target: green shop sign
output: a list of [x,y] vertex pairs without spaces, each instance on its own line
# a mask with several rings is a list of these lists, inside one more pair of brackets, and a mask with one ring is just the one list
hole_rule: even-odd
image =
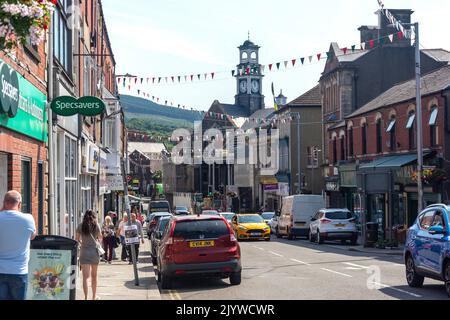
[[96,116],[101,114],[105,112],[106,106],[104,102],[100,99],[96,97],[88,96],[77,99],[70,96],[62,96],[53,100],[51,104],[51,109],[58,115],[67,117],[72,116],[78,114],[86,116]]
[[46,95],[39,90],[2,60],[0,58],[0,127],[5,127],[9,129],[20,133],[40,141],[47,141],[47,118],[46,109],[47,99]]

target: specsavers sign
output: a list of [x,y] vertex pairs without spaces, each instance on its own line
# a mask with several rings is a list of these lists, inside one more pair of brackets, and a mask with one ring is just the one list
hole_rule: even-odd
[[72,116],[76,114],[87,116],[96,116],[101,114],[105,112],[106,106],[104,102],[100,99],[95,97],[89,96],[83,97],[79,99],[74,98],[70,96],[62,96],[53,100],[51,104],[51,109],[57,114],[61,116]]
[[2,60],[0,58],[0,126],[2,126],[41,141],[47,141],[47,116],[45,111],[47,100],[46,95],[39,90]]

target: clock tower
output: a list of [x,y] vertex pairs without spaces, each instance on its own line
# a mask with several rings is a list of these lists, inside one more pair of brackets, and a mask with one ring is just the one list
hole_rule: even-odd
[[264,97],[262,94],[262,82],[263,76],[261,72],[261,66],[259,63],[259,47],[249,40],[246,40],[244,44],[238,47],[240,56],[240,62],[237,66],[237,71],[236,75],[237,83],[237,94],[235,98],[235,104],[246,108],[248,112],[248,116],[261,109],[265,109],[264,101]]

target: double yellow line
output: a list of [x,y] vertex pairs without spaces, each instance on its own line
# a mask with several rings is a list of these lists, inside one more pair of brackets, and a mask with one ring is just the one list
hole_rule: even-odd
[[181,296],[175,291],[173,290],[169,290],[169,294],[172,300],[182,300]]

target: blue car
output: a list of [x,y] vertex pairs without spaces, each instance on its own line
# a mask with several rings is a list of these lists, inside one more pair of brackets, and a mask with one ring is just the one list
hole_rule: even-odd
[[433,205],[425,209],[418,217],[414,225],[409,229],[405,249],[406,276],[409,286],[417,288],[423,286],[425,277],[445,282],[446,292],[450,298],[450,207],[445,205]]

